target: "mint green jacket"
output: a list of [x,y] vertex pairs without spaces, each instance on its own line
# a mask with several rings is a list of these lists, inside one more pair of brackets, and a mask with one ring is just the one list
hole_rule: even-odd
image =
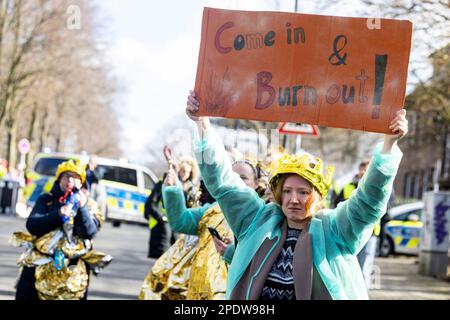
[[198,235],[198,226],[201,219],[208,209],[217,203],[209,204],[204,204],[203,206],[195,208],[187,208],[185,202],[185,198],[180,181],[176,186],[169,186],[163,185],[162,189],[163,201],[165,205],[169,223],[172,229],[177,232],[187,234],[194,235]]
[[[199,222],[207,210],[211,207],[216,205],[216,202],[211,204],[205,204],[201,207],[188,209],[185,204],[185,198],[180,182],[175,186],[169,186],[163,185],[162,192],[163,196],[163,200],[166,205],[166,210],[169,223],[172,229],[177,232],[186,234],[197,235]],[[227,264],[231,263],[234,254],[235,248],[234,244],[228,246],[224,254],[223,259]]]
[[[313,263],[330,295],[334,299],[369,299],[361,270],[355,256],[370,238],[375,224],[386,211],[387,204],[397,170],[403,154],[398,148],[391,154],[380,154],[381,146],[378,144],[367,171],[358,188],[347,201],[342,202],[337,208],[320,212],[311,221],[308,231],[311,235]],[[281,225],[285,218],[280,206],[274,203],[266,204],[253,189],[247,187],[237,174],[233,172],[229,158],[220,139],[212,128],[205,133],[203,140],[194,140],[194,149],[203,179],[209,192],[218,202],[231,228],[238,240],[238,245],[228,272],[227,285],[227,299],[246,270],[255,254],[265,239],[281,238]]]

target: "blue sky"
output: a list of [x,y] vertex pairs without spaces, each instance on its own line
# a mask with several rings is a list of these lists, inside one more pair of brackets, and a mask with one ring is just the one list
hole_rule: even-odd
[[[195,0],[187,1],[160,1],[138,0],[100,0],[99,3],[104,11],[111,17],[113,24],[108,27],[118,37],[133,37],[147,43],[157,43],[170,41],[170,38],[176,36],[193,22],[194,11],[200,7],[204,1]],[[174,22],[168,22],[168,19],[174,19]]]

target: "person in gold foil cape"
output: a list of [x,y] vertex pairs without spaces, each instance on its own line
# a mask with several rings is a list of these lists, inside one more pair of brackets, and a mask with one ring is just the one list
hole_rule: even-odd
[[88,197],[85,167],[78,161],[69,160],[60,164],[57,169],[55,182],[50,192],[40,195],[27,220],[26,226],[29,233],[21,232],[15,232],[10,240],[10,244],[27,249],[17,262],[20,267],[18,281],[16,287],[16,300],[79,300],[87,298],[90,271],[96,274],[112,260],[111,256],[92,250],[92,240],[98,231],[103,221],[103,217],[95,201]]
[[[150,231],[148,257],[158,259],[170,246],[174,244],[178,236],[170,227],[162,199],[162,186],[165,178],[165,174],[162,179],[156,183],[151,193],[146,201],[144,215],[146,219],[149,219],[149,227]],[[172,155],[172,151],[168,146],[164,146],[163,153],[169,165],[174,167],[177,172],[182,184],[187,206],[189,208],[199,206],[199,182],[198,166],[195,160],[191,157],[184,156],[177,162]]]
[[[197,208],[186,208],[184,199],[183,189],[174,169],[170,167],[163,186],[163,197],[170,224],[173,230],[182,233],[179,239],[161,258],[157,260],[147,276],[142,287],[139,298],[143,300],[167,299],[174,300],[225,300],[226,282],[228,264],[233,256],[234,244],[229,245],[223,257],[216,250],[213,239],[208,229],[210,227],[215,228],[223,239],[232,239],[233,235],[217,203],[209,194],[203,183],[201,198],[203,205]],[[233,164],[233,169],[250,188],[257,189],[259,176],[256,168],[250,161],[238,161]]]
[[[141,288],[139,296],[139,300],[174,300],[185,299],[187,290],[187,282],[191,264],[191,259],[197,248],[198,240],[198,236],[181,234],[177,236],[177,240],[164,253],[160,254],[155,263],[148,273]],[[198,174],[198,168],[195,160],[191,157],[182,157],[180,161],[176,161],[169,146],[165,146],[163,152],[169,168],[171,168],[177,172],[181,182],[185,204],[187,208],[197,207],[205,203],[215,201],[206,197],[197,186]],[[151,231],[150,243],[153,247],[158,244],[153,243],[159,237],[159,231],[155,234],[155,227]],[[162,197],[162,186],[167,173],[165,173],[164,178],[161,182],[161,204],[164,208],[164,203]],[[168,221],[165,213],[163,221]],[[174,233],[175,229],[170,231]]]

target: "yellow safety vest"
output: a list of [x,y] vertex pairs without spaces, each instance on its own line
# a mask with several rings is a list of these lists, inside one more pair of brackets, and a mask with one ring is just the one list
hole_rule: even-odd
[[345,200],[349,199],[351,194],[356,190],[356,186],[352,183],[348,183],[348,184],[344,186],[343,190],[343,194],[344,200]]
[[[351,183],[346,184],[343,189],[343,194],[344,200],[347,200],[350,196],[356,189],[355,185]],[[374,234],[379,237],[381,230],[380,220],[378,220],[374,227]]]
[[[152,229],[158,224],[158,221],[152,216],[150,216],[149,221],[149,228]],[[164,215],[166,215],[166,210],[162,205],[162,200],[161,200],[158,202],[159,206],[158,210]]]
[[6,168],[2,166],[0,166],[0,179],[4,178],[7,174],[7,168]]

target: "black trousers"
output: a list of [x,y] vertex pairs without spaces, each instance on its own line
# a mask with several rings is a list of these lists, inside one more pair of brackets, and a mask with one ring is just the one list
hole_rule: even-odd
[[157,259],[166,251],[170,248],[170,247],[176,240],[176,234],[172,231],[168,222],[159,222],[150,232],[148,257]]
[[[24,266],[17,285],[15,300],[34,300],[36,301],[39,300],[38,292],[35,287],[35,267],[26,267]],[[87,300],[88,289],[87,287],[85,294],[81,300]],[[86,266],[88,273],[89,274],[88,266]]]

